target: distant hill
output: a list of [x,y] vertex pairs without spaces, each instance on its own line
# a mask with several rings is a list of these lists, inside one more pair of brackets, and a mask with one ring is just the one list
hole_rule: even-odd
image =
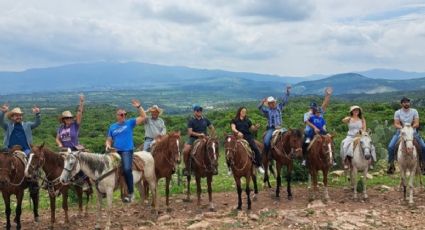
[[355,73],[346,73],[342,74],[334,75],[330,77],[318,80],[310,81],[305,81],[294,85],[294,92],[298,94],[323,94],[324,89],[328,86],[334,87],[334,94],[340,95],[343,94],[372,94],[389,92],[400,91],[408,91],[425,89],[425,78],[414,79],[398,80],[374,79]]
[[411,72],[403,71],[395,69],[371,69],[373,70],[363,71],[357,72],[357,73],[370,78],[379,79],[397,80],[408,79],[412,79],[423,78],[425,77],[425,73],[419,72]]

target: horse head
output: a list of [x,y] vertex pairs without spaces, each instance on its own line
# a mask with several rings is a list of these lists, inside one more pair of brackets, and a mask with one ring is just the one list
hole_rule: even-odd
[[414,131],[413,127],[409,124],[407,124],[403,126],[403,127],[400,131],[401,142],[404,149],[405,147],[407,151],[403,151],[410,154],[413,153],[414,148],[415,148],[413,143],[414,137]]
[[361,134],[360,141],[360,146],[364,155],[365,159],[368,160],[371,158],[371,157],[372,140],[368,132],[364,131],[363,131],[359,133]]
[[206,148],[206,155],[210,164],[211,168],[213,168],[213,166],[216,170],[218,166],[219,148],[219,144],[218,139],[216,136],[212,136],[208,138],[207,137]]
[[329,134],[325,134],[327,135],[320,135],[320,136],[317,141],[317,144],[315,145],[319,145],[320,143],[320,152],[319,150],[320,157],[326,159],[326,160],[330,166],[331,165],[333,164],[333,135]]
[[16,175],[17,167],[14,162],[12,153],[7,152],[1,152],[0,155],[0,190],[8,187],[9,183],[11,182],[11,178],[15,175]]
[[25,171],[25,175],[27,178],[31,178],[35,177],[38,170],[42,168],[45,162],[44,151],[45,150],[44,143],[42,145],[38,146],[32,146],[32,151],[29,155],[29,157]]
[[60,182],[64,184],[68,183],[80,170],[81,167],[79,161],[79,151],[75,152],[73,152],[69,149],[67,153],[62,153],[64,157],[64,167],[62,173],[60,177]]
[[235,150],[236,152],[237,142],[237,138],[235,135],[231,134],[225,134],[224,137],[225,137],[224,141],[225,155],[227,160],[231,160],[232,156],[233,157]]
[[291,158],[301,158],[303,155],[302,147],[303,137],[303,133],[298,129],[290,129],[287,133],[286,135],[288,135],[288,139],[287,141],[289,144],[290,150],[290,154]]
[[179,164],[181,159],[180,142],[180,138],[181,136],[180,131],[176,131],[178,132],[173,132],[169,133],[168,144],[168,148],[170,153],[171,151],[172,159],[178,164]]

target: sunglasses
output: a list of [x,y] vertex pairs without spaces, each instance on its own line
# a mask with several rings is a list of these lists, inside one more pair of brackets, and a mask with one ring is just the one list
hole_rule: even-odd
[[73,119],[73,117],[65,117],[62,119],[68,120],[69,119]]
[[126,113],[120,113],[116,115],[123,117],[126,116]]
[[202,112],[204,110],[200,109],[198,109],[194,111],[198,112]]

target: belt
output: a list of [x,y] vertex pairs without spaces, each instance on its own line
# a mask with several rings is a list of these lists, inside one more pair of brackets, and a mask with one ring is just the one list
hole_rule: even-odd
[[145,137],[144,140],[154,140],[154,138],[149,137]]

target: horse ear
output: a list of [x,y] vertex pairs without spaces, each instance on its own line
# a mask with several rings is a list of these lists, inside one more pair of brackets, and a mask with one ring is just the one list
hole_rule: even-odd
[[40,147],[41,150],[44,146],[46,144],[44,143],[46,142],[43,142]]
[[178,136],[182,135],[181,134],[180,130],[176,132],[176,135]]
[[15,170],[15,165],[13,161],[11,163],[11,170],[15,171],[13,170]]
[[372,132],[370,128],[368,128],[367,131],[370,135]]

